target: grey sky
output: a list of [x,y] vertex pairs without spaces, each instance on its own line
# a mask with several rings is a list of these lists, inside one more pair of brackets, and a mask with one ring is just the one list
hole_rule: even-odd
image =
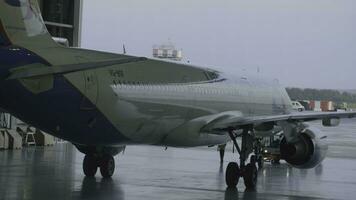
[[123,42],[129,54],[143,56],[151,56],[152,45],[165,43],[170,39],[177,48],[182,48],[185,57],[195,65],[232,70],[236,73],[256,73],[258,67],[260,71],[260,76],[278,78],[283,85],[302,87],[356,89],[356,1],[352,0],[229,0],[222,1],[214,0],[105,0],[101,1],[93,0],[84,0],[84,7],[82,43],[83,48],[96,49],[121,53]]

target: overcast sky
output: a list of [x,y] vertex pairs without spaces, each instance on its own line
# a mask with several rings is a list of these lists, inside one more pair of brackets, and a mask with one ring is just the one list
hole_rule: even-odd
[[231,70],[235,73],[256,73],[260,69],[259,76],[278,78],[283,85],[290,86],[318,88],[351,89],[356,89],[356,0],[350,0],[184,0],[84,0],[83,13],[82,47],[87,48],[122,53],[122,45],[125,44],[128,54],[132,55],[152,57],[152,45],[166,43],[170,40],[177,48],[182,49],[186,60],[190,60],[195,65]]

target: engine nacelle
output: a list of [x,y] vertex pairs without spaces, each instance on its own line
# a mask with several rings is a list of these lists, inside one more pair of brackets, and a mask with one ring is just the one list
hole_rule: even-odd
[[316,166],[322,162],[325,157],[327,152],[328,146],[326,142],[326,136],[323,135],[321,131],[313,127],[309,127],[299,134],[299,138],[297,142],[291,143],[287,143],[285,138],[281,141],[280,148],[281,158],[285,160],[288,163],[297,168],[312,168]]

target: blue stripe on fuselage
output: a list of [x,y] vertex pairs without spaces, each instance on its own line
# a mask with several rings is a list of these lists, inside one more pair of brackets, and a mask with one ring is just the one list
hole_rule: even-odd
[[41,63],[46,65],[50,65],[48,63],[32,52],[27,50],[23,48],[12,45],[10,46],[6,46],[0,47],[0,76],[1,80],[5,78],[9,75],[9,70],[13,68],[22,66],[35,63]]
[[[98,109],[67,80],[61,75],[54,76],[54,84],[52,89],[39,94],[35,94],[26,89],[18,80],[5,81],[1,81],[0,86],[0,107],[10,112],[22,120],[57,137],[76,143],[86,145],[104,145],[123,144],[128,142],[128,139],[120,133]],[[9,69],[34,63],[40,63],[48,65],[48,63],[33,53],[21,48],[15,47],[17,49],[0,50],[0,77],[6,77],[9,73]],[[93,109],[88,110],[82,110],[80,105],[84,102]]]

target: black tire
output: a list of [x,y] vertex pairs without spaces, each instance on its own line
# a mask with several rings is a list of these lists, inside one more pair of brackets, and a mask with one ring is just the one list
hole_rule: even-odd
[[109,178],[114,174],[115,168],[115,161],[112,155],[106,155],[102,157],[100,163],[100,171],[103,178]]
[[87,154],[88,155],[85,155],[83,162],[83,170],[84,174],[88,177],[94,177],[97,171],[98,166],[97,161],[95,157],[95,156]]
[[256,187],[257,181],[257,170],[256,166],[250,163],[245,166],[243,177],[244,179],[244,183],[247,189],[254,189]]
[[239,179],[239,167],[237,163],[235,162],[230,162],[227,167],[226,170],[225,178],[227,186],[230,188],[233,188],[237,186]]

